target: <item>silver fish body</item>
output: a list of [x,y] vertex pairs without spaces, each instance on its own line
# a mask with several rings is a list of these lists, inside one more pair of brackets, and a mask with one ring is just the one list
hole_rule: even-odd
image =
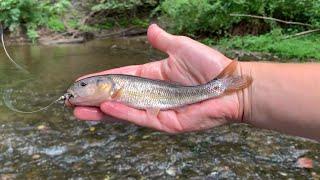
[[165,81],[155,80],[134,76],[118,74],[110,74],[108,75],[98,76],[82,79],[69,88],[68,92],[71,96],[68,101],[73,105],[90,106],[98,106],[105,101],[114,101],[122,103],[138,109],[171,109],[213,98],[218,97],[224,94],[228,88],[236,83],[244,83],[242,78],[240,76],[224,78],[225,79],[216,79],[211,81],[206,84],[194,86],[186,86],[175,84]]
[[111,74],[89,77],[75,82],[67,91],[69,103],[73,105],[88,106],[98,106],[105,101],[116,101],[138,109],[155,109],[162,110],[171,109],[199,102],[209,99],[219,97],[228,92],[234,92],[246,88],[251,84],[252,80],[251,77],[231,75],[236,68],[236,61],[227,66],[217,78],[210,81],[208,83],[194,86],[188,86],[180,85],[161,80],[157,80],[122,74]]
[[226,87],[222,80],[216,80],[209,83],[203,85],[191,86],[184,86],[164,81],[154,80],[139,77],[124,75],[109,75],[113,82],[121,88],[121,95],[117,98],[115,98],[115,101],[123,103],[136,108],[143,109],[153,108],[156,109],[170,109],[187,105],[191,104],[215,97],[220,96],[224,91]]

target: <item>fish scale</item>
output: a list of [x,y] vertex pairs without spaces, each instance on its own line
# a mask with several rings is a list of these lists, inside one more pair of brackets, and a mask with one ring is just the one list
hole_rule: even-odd
[[121,94],[116,101],[123,102],[136,108],[142,109],[151,108],[169,109],[182,106],[186,104],[190,104],[210,98],[218,96],[224,91],[225,87],[222,86],[221,80],[216,80],[211,82],[207,84],[195,86],[185,86],[174,84],[164,81],[153,80],[149,79],[141,78],[135,76],[123,75],[109,75],[109,78],[117,84],[122,89]]

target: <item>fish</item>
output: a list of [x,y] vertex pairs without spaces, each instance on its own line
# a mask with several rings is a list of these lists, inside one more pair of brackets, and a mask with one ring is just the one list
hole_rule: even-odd
[[73,106],[99,106],[106,101],[111,101],[121,103],[134,108],[150,111],[153,114],[158,114],[160,110],[168,110],[183,107],[192,104],[219,97],[247,88],[253,81],[251,77],[247,76],[243,76],[233,75],[237,65],[237,61],[232,61],[217,77],[206,83],[193,86],[188,86],[170,82],[163,80],[156,80],[137,76],[122,74],[110,74],[93,76],[82,79],[75,82],[67,89],[67,93],[64,95],[67,103]]

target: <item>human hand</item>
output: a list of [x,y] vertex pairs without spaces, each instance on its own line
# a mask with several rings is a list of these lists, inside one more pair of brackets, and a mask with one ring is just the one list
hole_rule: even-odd
[[[151,25],[148,30],[148,39],[152,46],[168,54],[168,58],[162,60],[141,65],[129,66],[105,71],[85,76],[86,77],[104,74],[127,74],[154,79],[167,80],[179,83],[185,85],[196,85],[205,83],[211,80],[219,74],[219,73],[232,61],[217,51],[211,48],[189,38],[181,36],[175,36],[167,33],[156,25]],[[100,109],[93,107],[75,107],[74,114],[78,119],[87,120],[101,120],[106,114],[134,123],[138,125],[172,133],[193,131],[211,128],[232,121],[240,121],[242,114],[241,105],[238,97],[235,93],[230,95],[225,96],[215,99],[208,100],[177,109],[161,111],[157,116],[151,116],[143,110],[139,110],[116,102],[105,102],[100,105]]]

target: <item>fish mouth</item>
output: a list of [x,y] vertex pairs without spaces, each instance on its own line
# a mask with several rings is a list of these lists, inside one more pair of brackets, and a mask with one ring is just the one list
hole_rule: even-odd
[[74,94],[75,93],[71,90],[68,90],[67,93],[66,92],[63,96],[65,97],[65,101],[64,101],[66,106],[70,107],[74,107],[74,105],[70,102],[70,98],[71,99],[75,97]]
[[69,90],[66,91],[68,92],[63,95],[66,97],[66,99],[70,99],[75,97],[75,95],[74,91],[73,91],[69,89]]

